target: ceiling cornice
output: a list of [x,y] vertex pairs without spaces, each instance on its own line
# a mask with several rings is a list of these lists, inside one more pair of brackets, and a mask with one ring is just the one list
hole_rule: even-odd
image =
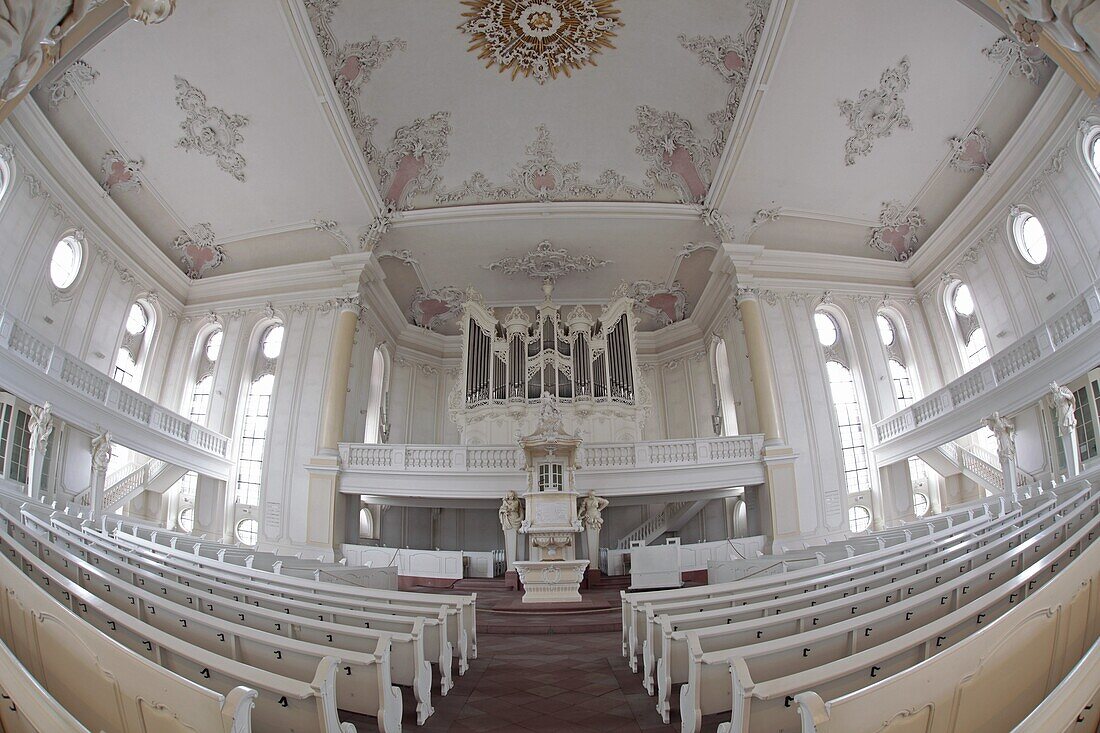
[[342,104],[337,95],[307,13],[301,0],[280,0],[291,41],[298,52],[298,56],[304,72],[311,84],[332,130],[334,138],[367,205],[368,211],[367,221],[379,215],[385,208],[378,186],[365,161]]
[[225,307],[274,301],[291,301],[320,296],[351,296],[357,294],[360,274],[367,263],[367,255],[359,254],[338,256],[319,261],[271,267],[192,281],[187,304],[188,310],[208,308],[212,306]]
[[151,241],[103,190],[99,184],[65,144],[32,98],[27,98],[13,112],[5,124],[7,133],[21,144],[26,153],[17,164],[41,177],[70,213],[83,219],[79,224],[105,246],[113,250],[125,265],[162,291],[162,296],[170,297],[178,307],[186,302],[191,282],[175,263]]
[[678,220],[700,222],[700,208],[692,205],[671,203],[599,202],[533,202],[529,203],[500,203],[428,208],[402,212],[393,219],[391,230],[419,226],[454,225],[483,222],[566,218]]
[[746,85],[746,90],[739,105],[712,183],[705,199],[705,207],[722,210],[728,188],[734,176],[754,120],[767,90],[770,77],[775,68],[796,8],[798,0],[772,0],[762,36]]

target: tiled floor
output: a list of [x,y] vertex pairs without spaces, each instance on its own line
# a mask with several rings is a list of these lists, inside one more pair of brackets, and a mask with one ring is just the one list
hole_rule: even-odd
[[[494,731],[542,731],[547,733],[633,731],[675,731],[676,725],[663,725],[655,709],[655,702],[641,686],[640,676],[631,673],[621,653],[619,632],[523,636],[520,635],[478,634],[479,655],[445,698],[433,691],[434,714],[421,728],[415,725],[415,704],[409,690],[404,691],[404,728],[409,731],[468,733]],[[359,733],[378,731],[373,719],[343,714],[341,718],[354,722]],[[672,723],[679,722],[674,709]]]

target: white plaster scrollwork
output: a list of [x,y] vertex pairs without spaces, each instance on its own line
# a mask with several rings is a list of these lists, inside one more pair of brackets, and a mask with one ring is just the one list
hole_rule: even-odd
[[335,220],[324,220],[316,218],[310,220],[310,221],[315,230],[327,233],[341,243],[346,251],[350,253],[353,250],[351,244]]
[[45,188],[40,179],[31,174],[25,174],[23,180],[27,184],[30,196],[33,199],[42,198],[46,199],[50,198],[50,193]]
[[677,258],[685,258],[689,257],[696,252],[703,250],[710,250],[717,251],[719,248],[719,244],[712,242],[686,242],[681,248],[677,254]]
[[176,104],[187,115],[179,125],[184,134],[176,141],[176,147],[215,158],[219,168],[241,182],[245,180],[244,169],[247,162],[237,149],[244,141],[240,129],[249,124],[248,117],[238,114],[229,114],[220,108],[209,105],[205,94],[180,76],[175,76]]
[[186,269],[186,274],[193,279],[200,279],[211,270],[215,269],[223,263],[226,257],[223,248],[215,242],[215,237],[210,224],[205,222],[196,224],[181,231],[172,244],[181,252],[180,258]]
[[704,223],[708,225],[718,238],[720,242],[731,242],[735,240],[735,231],[734,226],[727,215],[716,208],[700,207],[700,215]]
[[523,274],[534,279],[554,281],[570,273],[577,272],[587,272],[604,266],[610,262],[588,255],[572,255],[564,248],[555,249],[549,240],[544,240],[538,244],[534,250],[520,257],[506,257],[482,267],[482,269],[510,274]]
[[640,140],[635,150],[650,164],[646,174],[659,184],[677,191],[683,203],[699,203],[705,198],[712,176],[711,162],[707,148],[700,142],[690,122],[674,112],[666,111],[662,112],[644,105],[637,108],[637,122],[630,129]]
[[951,148],[951,156],[949,160],[949,167],[962,172],[983,171],[987,170],[992,163],[989,155],[990,141],[987,134],[980,127],[976,127],[963,136],[954,136],[948,141]]
[[462,311],[463,304],[466,300],[466,291],[453,286],[444,286],[426,291],[422,288],[417,288],[407,310],[407,314],[413,324],[431,330],[446,321],[456,318]]
[[1052,62],[1037,48],[1025,46],[1013,39],[1003,35],[989,47],[982,50],[982,54],[993,61],[1007,67],[1010,75],[1022,77],[1037,86],[1040,82],[1039,73]]
[[440,178],[436,172],[449,155],[447,139],[451,131],[448,112],[439,111],[426,118],[418,118],[412,124],[398,128],[395,133],[393,142],[379,161],[380,184],[383,191],[383,201],[397,209],[409,208],[413,194],[430,192],[439,184]]
[[60,105],[76,96],[77,92],[91,84],[99,76],[99,72],[95,70],[83,60],[76,60],[55,80],[47,86],[48,98],[47,105],[49,109],[56,110]]
[[782,207],[759,208],[755,213],[749,229],[748,234],[750,235],[757,229],[765,224],[778,221],[781,215]]
[[361,251],[369,253],[373,252],[381,241],[384,234],[388,232],[391,225],[398,215],[392,206],[389,206],[372,220],[370,224],[360,232],[358,239]]
[[458,29],[473,39],[469,50],[479,52],[478,59],[487,61],[487,66],[497,65],[501,71],[512,70],[512,79],[521,74],[534,77],[539,84],[590,64],[595,65],[593,57],[605,48],[614,48],[611,39],[621,26],[614,0],[542,0],[538,2],[515,3],[510,0],[464,0],[463,4],[472,9],[462,14],[467,19]]
[[389,258],[396,259],[406,265],[411,267],[418,266],[420,263],[413,255],[411,251],[406,248],[401,250],[393,250],[382,252],[377,255],[378,259]]
[[1068,152],[1068,145],[1062,145],[1053,153],[1050,159],[1044,167],[1037,173],[1028,186],[1028,192],[1033,194],[1049,182],[1049,179],[1063,170],[1066,156]]
[[100,183],[106,193],[110,194],[116,191],[123,192],[135,190],[141,187],[142,183],[141,171],[144,164],[143,159],[128,159],[116,150],[111,150],[104,154],[100,164],[101,174]]
[[438,193],[435,200],[440,203],[452,203],[469,199],[486,201],[522,200],[551,201],[586,199],[612,199],[619,195],[632,200],[652,198],[655,192],[653,186],[647,182],[642,184],[629,183],[624,176],[608,168],[596,181],[586,182],[580,179],[580,162],[561,163],[556,157],[549,129],[541,123],[536,129],[536,138],[526,149],[528,159],[514,168],[510,175],[511,183],[497,185],[491,182],[483,172],[477,171],[459,187]]
[[687,304],[687,292],[677,280],[670,284],[640,280],[629,284],[623,283],[615,292],[616,297],[629,297],[642,312],[652,317],[664,326],[683,320],[686,314]]
[[845,165],[853,165],[858,157],[869,155],[876,139],[890,136],[895,129],[910,129],[911,122],[905,111],[905,104],[900,95],[909,87],[909,57],[903,57],[896,66],[888,68],[881,73],[878,88],[861,90],[855,100],[847,99],[838,101],[838,107],[854,134],[845,141]]
[[738,287],[735,293],[737,301],[754,299],[761,300],[769,305],[774,306],[778,304],[778,296],[773,290],[751,287]]
[[880,226],[874,227],[868,240],[868,246],[892,255],[898,261],[906,261],[913,253],[918,243],[917,230],[926,223],[915,207],[907,211],[900,201],[883,202],[880,214]]
[[140,22],[146,25],[162,23],[175,11],[176,0],[125,0],[129,7],[129,17],[133,20]]

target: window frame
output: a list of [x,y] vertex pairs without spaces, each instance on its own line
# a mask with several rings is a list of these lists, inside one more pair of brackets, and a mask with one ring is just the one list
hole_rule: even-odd
[[[51,292],[54,301],[70,300],[79,288],[88,269],[88,256],[86,236],[81,229],[68,229],[53,244],[46,259],[45,265],[46,269],[45,280]],[[54,282],[53,273],[53,261],[58,248],[66,241],[70,241],[77,256],[75,271],[69,284],[63,287]]]

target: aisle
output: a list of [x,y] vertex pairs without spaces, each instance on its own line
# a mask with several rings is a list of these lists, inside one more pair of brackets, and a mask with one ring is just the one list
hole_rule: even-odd
[[[415,725],[414,703],[410,691],[405,691],[404,730],[428,733],[483,733],[489,731],[539,731],[547,733],[634,731],[675,731],[677,726],[663,724],[655,710],[655,701],[642,688],[639,676],[631,673],[621,653],[619,632],[577,634],[521,635],[479,634],[479,659],[473,660],[466,675],[456,678],[456,685],[446,697],[433,695],[434,714],[421,728]],[[355,723],[359,733],[372,733],[378,729],[372,719],[340,716]]]

